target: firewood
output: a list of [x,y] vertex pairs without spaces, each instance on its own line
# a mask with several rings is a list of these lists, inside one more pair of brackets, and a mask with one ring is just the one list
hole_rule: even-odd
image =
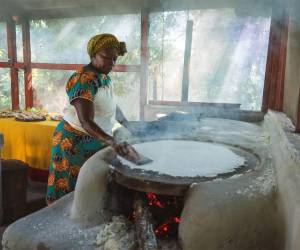
[[159,249],[153,227],[152,221],[152,217],[148,207],[147,206],[143,200],[139,199],[137,200],[136,200],[134,204],[134,208],[135,224],[136,239],[138,243],[138,249],[141,250],[157,250]]

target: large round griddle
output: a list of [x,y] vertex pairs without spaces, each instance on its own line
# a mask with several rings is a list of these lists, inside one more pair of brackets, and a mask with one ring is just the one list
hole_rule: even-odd
[[202,182],[211,181],[218,178],[228,178],[236,174],[241,174],[252,169],[259,164],[259,157],[245,149],[238,147],[226,144],[220,144],[224,146],[224,145],[238,155],[245,158],[245,164],[240,166],[236,167],[233,171],[219,174],[213,177],[200,176],[190,177],[181,177],[168,175],[157,172],[147,170],[143,170],[138,168],[132,168],[123,163],[116,158],[110,163],[112,167],[111,168],[110,172],[112,179],[121,185],[131,189],[143,192],[151,192],[162,195],[183,196],[186,192],[192,183],[198,183]]

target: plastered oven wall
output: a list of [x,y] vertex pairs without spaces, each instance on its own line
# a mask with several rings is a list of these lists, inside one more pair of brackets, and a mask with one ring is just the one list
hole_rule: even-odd
[[[279,119],[282,114],[271,112],[269,112],[265,117],[264,125],[270,136],[270,143],[272,155],[275,167],[278,186],[278,204],[283,216],[285,237],[285,250],[300,250],[300,198],[299,194],[300,186],[300,165],[299,152],[287,136],[287,132],[283,129],[287,120],[286,121]],[[293,136],[298,136],[296,135],[290,134]]]

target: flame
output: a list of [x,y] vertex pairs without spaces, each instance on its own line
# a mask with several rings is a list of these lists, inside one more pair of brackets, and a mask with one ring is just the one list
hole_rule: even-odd
[[[158,225],[154,231],[157,237],[167,236],[171,233],[172,234],[174,230],[177,230],[174,228],[177,228],[179,223],[180,223],[180,217],[174,216],[170,216],[172,217],[169,217],[164,221]],[[168,209],[171,207],[177,207],[177,203],[176,200],[172,201],[161,201],[157,195],[154,193],[150,192],[146,194],[146,198],[149,206],[150,206],[163,209]]]
[[151,206],[156,206],[161,208],[165,208],[165,206],[158,200],[156,195],[155,194],[150,192],[151,193],[147,193],[146,196],[148,201],[148,205]]
[[166,235],[170,230],[170,226],[176,224],[178,224],[180,222],[180,218],[178,217],[171,217],[169,218],[163,223],[158,226],[155,230],[155,234],[158,236]]

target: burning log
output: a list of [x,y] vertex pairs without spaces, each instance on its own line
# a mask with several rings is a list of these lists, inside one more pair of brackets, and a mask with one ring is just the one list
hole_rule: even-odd
[[134,204],[134,215],[135,219],[136,235],[137,243],[138,241],[139,250],[157,250],[159,249],[153,227],[151,214],[145,202],[141,199],[137,199]]

